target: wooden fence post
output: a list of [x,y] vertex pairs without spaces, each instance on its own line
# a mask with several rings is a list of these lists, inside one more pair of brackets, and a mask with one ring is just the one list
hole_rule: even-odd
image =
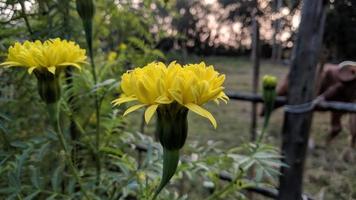
[[[293,51],[292,64],[289,79],[288,104],[293,105],[311,102],[314,97],[314,89],[317,60],[321,45],[324,27],[325,17],[325,7],[326,1],[322,0],[303,0],[302,15],[297,37]],[[278,200],[300,200],[302,192],[303,171],[306,155],[308,141],[312,118],[312,112],[298,114],[286,112],[282,132],[282,149],[283,161],[289,167],[282,167],[281,171]]]
[[[257,18],[257,14],[258,10],[257,9],[257,4],[255,9],[252,12],[252,50],[251,57],[253,61],[253,73],[252,88],[252,92],[253,94],[257,94],[258,90],[259,80],[260,57],[259,30],[259,24]],[[257,117],[257,103],[252,102],[251,121],[251,125],[250,129],[251,133],[251,141],[255,141],[256,139]]]

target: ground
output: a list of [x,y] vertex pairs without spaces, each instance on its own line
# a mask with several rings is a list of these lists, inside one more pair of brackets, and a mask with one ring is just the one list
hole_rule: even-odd
[[[304,192],[317,199],[333,200],[331,199],[346,200],[356,199],[356,161],[346,162],[340,157],[342,153],[348,145],[348,131],[346,127],[330,146],[325,147],[324,143],[327,132],[329,128],[329,112],[314,113],[314,116],[311,137],[316,148],[308,150],[308,157],[306,163],[304,181]],[[215,117],[218,123],[217,129],[213,128],[207,120],[190,112],[189,119],[189,138],[187,142],[197,141],[201,141],[203,144],[210,140],[218,140],[223,142],[221,148],[227,148],[236,146],[249,140],[250,116],[251,103],[239,101],[230,100],[228,104],[220,104],[220,106],[213,104],[208,104],[206,107]],[[203,57],[192,56],[188,59],[190,63],[204,61],[208,64],[212,64],[220,72],[226,74],[226,91],[243,92],[247,92],[251,91],[252,77],[252,64],[248,58],[228,57],[217,56]],[[268,133],[265,142],[279,146],[281,140],[280,133],[283,120],[283,111],[280,109],[273,113]],[[280,79],[288,72],[288,66],[274,64],[268,61],[261,61],[261,76],[265,74],[271,74],[276,76]],[[131,121],[134,130],[139,130],[139,124],[137,119],[137,115],[131,115]],[[146,133],[152,134],[153,130],[153,125],[149,125],[146,129]],[[346,115],[343,120],[345,128],[348,120]],[[259,123],[263,120],[259,118]]]

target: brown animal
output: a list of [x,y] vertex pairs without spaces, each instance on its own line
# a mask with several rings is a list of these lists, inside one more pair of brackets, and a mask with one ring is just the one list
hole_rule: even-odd
[[[317,93],[317,101],[322,101],[324,100],[329,101],[356,102],[356,62],[346,61],[338,65],[330,64],[325,64],[321,71],[317,77],[316,91]],[[341,112],[331,112],[331,129],[327,137],[326,142],[327,146],[342,130],[341,120],[342,116],[347,113]],[[350,114],[349,120],[350,138],[350,147],[356,148],[356,114]],[[286,96],[288,89],[288,75],[282,79],[277,86],[277,96]]]

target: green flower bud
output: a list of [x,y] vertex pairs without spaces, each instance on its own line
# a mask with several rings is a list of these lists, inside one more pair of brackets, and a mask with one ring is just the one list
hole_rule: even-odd
[[274,76],[269,75],[265,75],[263,78],[263,88],[266,89],[273,89],[273,91],[276,87],[277,83],[277,78]]
[[38,91],[41,98],[45,103],[49,104],[57,102],[60,99],[61,91],[59,80],[59,73],[53,74],[45,70],[35,70],[34,72],[38,81]]
[[127,47],[128,46],[124,43],[121,43],[118,47],[121,52],[122,50],[122,52],[126,51]]
[[268,115],[273,109],[276,96],[276,92],[275,90],[277,83],[277,78],[273,76],[267,75],[266,74],[263,78],[263,99],[265,103],[265,108],[267,112]]
[[265,116],[263,128],[262,132],[258,140],[258,144],[262,140],[265,130],[267,129],[270,117],[275,105],[276,93],[277,78],[273,76],[267,75],[266,74],[263,78],[263,97],[265,109]]
[[79,15],[82,19],[84,21],[88,21],[93,19],[95,12],[95,8],[94,1],[92,0],[76,0],[76,5],[77,11]]

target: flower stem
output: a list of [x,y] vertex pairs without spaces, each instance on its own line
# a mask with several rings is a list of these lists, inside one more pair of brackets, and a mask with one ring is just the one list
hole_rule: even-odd
[[270,112],[268,108],[265,115],[265,116],[262,130],[260,135],[257,140],[257,144],[260,144],[261,143],[265,133],[268,127],[269,121],[271,114],[271,110]]
[[[100,150],[100,107],[99,98],[97,92],[98,91],[95,91],[94,96],[95,101],[96,119],[96,134],[95,138],[96,142],[95,144],[96,150],[96,176],[97,174],[96,180],[96,184],[99,185],[100,183],[101,171]],[[91,66],[92,66],[92,74],[94,82],[94,85],[98,84],[97,83],[97,76],[95,62],[94,63],[93,46],[92,44],[93,40],[93,27],[92,20],[83,20],[83,25],[85,33],[86,40],[88,48]]]
[[208,198],[205,200],[215,200],[217,199],[222,195],[229,190],[234,187],[238,180],[242,178],[243,174],[242,170],[236,177],[234,180],[233,180],[227,185],[219,191],[218,191],[212,195]]
[[84,188],[80,177],[72,161],[71,155],[66,144],[64,136],[61,130],[59,118],[59,105],[56,101],[56,103],[47,104],[47,112],[48,110],[50,120],[56,134],[60,143],[60,145],[63,151],[64,151],[65,159],[71,171],[79,185],[79,186],[83,192],[84,195],[87,200],[90,200],[86,190]]
[[159,186],[155,192],[153,197],[152,200],[155,200],[160,192],[165,187],[176,171],[178,165],[179,159],[179,150],[169,150],[165,148],[163,148],[163,169],[162,178]]

